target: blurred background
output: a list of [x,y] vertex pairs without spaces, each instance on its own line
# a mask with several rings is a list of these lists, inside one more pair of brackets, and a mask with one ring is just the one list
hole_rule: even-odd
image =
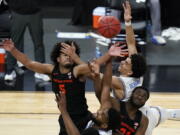
[[[179,34],[180,21],[179,0],[160,0],[160,7],[159,9],[161,13],[160,20],[162,30],[161,35],[165,40],[163,44],[152,41],[153,36],[151,31],[153,26],[150,7],[148,1],[142,0],[130,0],[132,7],[133,24],[135,31],[138,49],[146,58],[148,66],[148,71],[144,77],[144,81],[143,85],[152,91],[157,92],[180,92],[180,52],[180,36]],[[43,29],[44,33],[43,37],[43,41],[45,48],[45,63],[51,63],[50,58],[50,53],[55,43],[66,40],[75,40],[79,45],[81,49],[81,58],[85,61],[93,59],[97,52],[97,47],[102,55],[107,51],[107,41],[89,36],[91,37],[86,36],[86,33],[91,32],[96,32],[96,31],[93,25],[93,17],[102,14],[110,14],[110,12],[114,10],[117,14],[112,14],[117,17],[118,17],[122,24],[122,32],[115,38],[111,41],[124,41],[124,25],[122,13],[122,1],[112,0],[45,0],[47,1],[38,0],[41,11],[43,22]],[[13,90],[32,91],[51,91],[51,82],[35,78],[33,72],[28,70],[23,67],[18,67],[16,72],[17,76],[13,81],[7,81],[3,79],[6,73],[6,52],[0,50],[1,59],[0,64],[0,91],[8,90],[13,91]],[[0,39],[11,38],[10,33],[12,16],[12,11],[8,4],[8,1],[0,0],[1,4],[0,11]],[[26,29],[24,36],[24,53],[28,55],[32,59],[34,59],[34,46],[28,29]],[[92,83],[89,79],[85,88],[89,91],[93,91]],[[78,33],[85,34],[83,37],[78,37]],[[100,10],[96,9],[99,7],[104,7]],[[59,32],[62,36],[56,36]],[[23,69],[24,73],[21,72]]]

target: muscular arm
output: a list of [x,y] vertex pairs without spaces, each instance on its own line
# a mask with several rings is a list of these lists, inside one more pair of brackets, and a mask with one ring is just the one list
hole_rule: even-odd
[[94,78],[93,83],[95,91],[96,96],[99,101],[100,102],[101,102],[101,98],[102,88],[101,90],[102,84],[102,76],[104,75],[100,74]]
[[85,62],[81,60],[79,56],[77,54],[73,56],[71,56],[71,57],[74,62],[79,65],[80,64],[85,64]]
[[148,126],[149,120],[148,122],[148,118],[144,115],[142,115],[141,123],[140,126],[137,131],[135,135],[145,135],[146,130]]
[[77,66],[73,69],[74,76],[77,77],[85,76],[90,77],[91,70],[90,69],[88,65],[89,64],[81,64]]
[[49,64],[45,64],[34,61],[33,61],[26,56],[28,55],[26,55],[15,48],[14,43],[10,40],[7,40],[3,41],[3,48],[7,51],[8,51],[19,61],[26,67],[31,70],[35,72],[47,74],[51,74],[51,73],[53,69],[53,65]]
[[124,97],[124,93],[125,95],[124,90],[125,92],[124,88],[125,90],[123,83],[118,77],[114,76],[112,78],[112,87],[115,97],[119,99],[123,99]]
[[[107,108],[105,109],[112,107],[119,111],[119,105],[118,101],[114,98],[113,99],[110,95],[110,90],[112,83],[111,85],[112,81],[112,64],[110,59],[106,64],[104,75],[102,74],[97,74],[99,75],[94,78],[94,86],[96,95],[101,105],[101,108]],[[96,62],[92,65],[92,69],[96,70],[97,73],[98,71],[99,67],[97,63]]]
[[79,131],[73,122],[68,113],[69,112],[61,112],[65,126],[66,130],[68,134],[69,135],[80,135],[80,132]]
[[[99,74],[100,75],[99,77],[100,77],[99,79],[103,77],[100,77],[100,76],[102,76],[102,74],[100,75],[100,73],[99,73],[99,69],[97,69],[97,67],[99,68],[100,65],[103,64],[105,61],[108,60],[110,57],[108,55],[107,57],[109,57],[109,58],[107,58],[107,59],[106,58],[104,60],[101,61],[100,59],[101,59],[101,58],[92,61],[90,63],[87,64],[87,63],[81,64],[79,65],[74,68],[74,74],[77,78],[78,76],[86,76],[94,80],[97,80],[97,78],[94,78],[95,76],[92,75],[92,72],[93,74]],[[95,63],[92,65],[91,63]],[[95,67],[95,65],[99,65]],[[92,68],[94,68],[92,69]],[[106,55],[106,54],[105,54]],[[106,56],[105,57],[106,57]],[[103,58],[102,58],[103,59]],[[105,60],[106,59],[106,60]],[[100,61],[99,60],[100,60]],[[104,61],[105,60],[105,61]],[[98,71],[97,70],[98,70]],[[98,73],[97,73],[98,72]]]
[[135,41],[134,32],[132,26],[133,25],[129,26],[126,26],[126,40],[128,48],[129,56],[134,55],[132,54],[137,54],[137,50]]
[[53,66],[50,64],[44,64],[34,61],[33,61],[30,59],[24,54],[19,51],[15,48],[11,51],[11,54],[26,67],[31,70],[35,72],[47,74],[51,74],[52,70],[53,70]]
[[106,64],[104,75],[102,81],[102,92],[100,101],[101,103],[101,107],[104,108],[110,108],[112,106],[111,101],[110,94],[110,90],[112,78],[112,65],[111,58]]
[[[123,99],[124,97],[124,93],[125,95],[124,90],[123,82],[122,81],[117,78],[119,77],[113,76],[112,75],[112,80],[111,87],[113,90],[115,97],[119,99]],[[94,85],[96,96],[99,100],[100,102],[101,93],[102,95],[101,83],[103,76],[102,72],[98,77],[99,78],[94,79]]]
[[56,103],[57,101],[58,109],[60,110],[64,123],[66,130],[68,134],[69,135],[80,135],[80,133],[78,129],[75,125],[70,116],[67,110],[66,103],[66,98],[64,93],[60,93],[59,95],[56,95]]
[[[126,28],[125,26],[126,32],[126,40],[128,48],[129,56],[133,55],[131,54],[136,54],[137,52],[136,44],[135,39],[134,31],[132,26],[131,23],[132,16],[131,15],[131,7],[129,2],[127,1],[123,4],[124,12],[124,19],[126,23],[125,24]],[[126,25],[129,23],[131,25]]]
[[102,56],[100,58],[96,59],[97,64],[101,65],[105,63],[106,61],[110,60],[111,57],[108,52],[106,53]]

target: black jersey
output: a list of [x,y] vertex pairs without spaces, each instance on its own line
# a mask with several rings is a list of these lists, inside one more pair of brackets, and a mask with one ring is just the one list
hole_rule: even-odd
[[129,115],[128,114],[126,109],[125,102],[120,101],[120,108],[121,118],[121,122],[119,130],[121,131],[123,135],[135,135],[136,132],[140,125],[141,120],[142,116],[142,112],[138,110],[136,113],[136,116],[134,120],[130,119]]
[[52,73],[52,88],[53,90],[56,94],[60,91],[64,92],[66,95],[67,109],[70,115],[75,116],[77,116],[82,115],[87,113],[88,107],[86,102],[85,93],[85,82],[79,81],[79,79],[74,77],[73,70],[73,69],[69,72],[65,74],[61,74],[58,66],[55,66]]

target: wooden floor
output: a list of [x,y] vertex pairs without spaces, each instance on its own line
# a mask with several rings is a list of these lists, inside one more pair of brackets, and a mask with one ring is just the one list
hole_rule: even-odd
[[[47,92],[0,92],[0,135],[57,135],[59,131],[58,120],[59,112],[56,106],[53,93]],[[152,93],[148,104],[155,105],[159,105],[163,107],[170,108],[180,108],[180,93]],[[180,121],[167,121],[154,130],[153,135],[180,135]],[[93,113],[99,108],[99,104],[93,93],[87,93],[87,97],[89,108]]]

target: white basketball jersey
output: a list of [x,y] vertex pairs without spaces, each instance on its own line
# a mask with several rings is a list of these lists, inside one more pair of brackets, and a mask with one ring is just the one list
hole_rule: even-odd
[[143,77],[139,78],[130,77],[126,77],[120,76],[119,78],[120,82],[121,80],[124,86],[125,95],[123,100],[126,101],[128,100],[132,93],[132,92],[134,89],[135,88],[138,86],[142,86],[143,81]]

